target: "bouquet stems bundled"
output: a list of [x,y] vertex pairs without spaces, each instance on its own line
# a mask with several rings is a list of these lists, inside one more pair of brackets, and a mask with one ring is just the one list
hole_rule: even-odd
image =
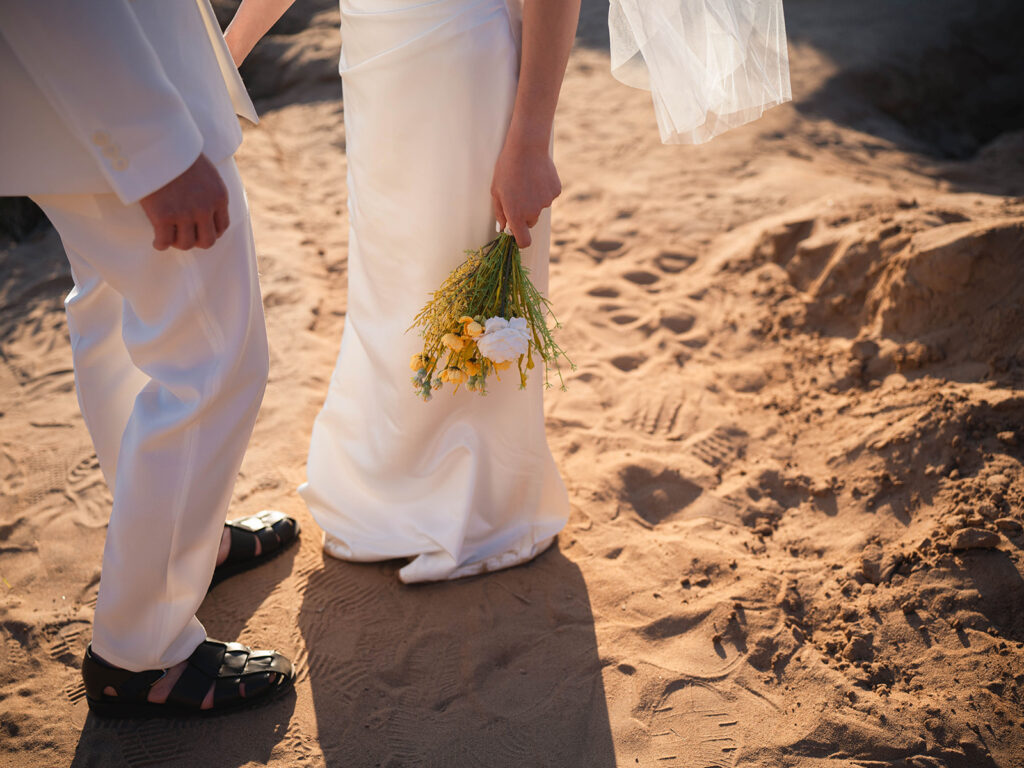
[[410,328],[420,327],[424,343],[423,352],[414,356],[410,364],[415,373],[411,380],[424,401],[445,383],[466,384],[468,390],[485,394],[487,378],[493,372],[496,377],[516,362],[522,388],[526,387],[527,371],[535,367],[535,355],[544,363],[546,386],[550,386],[549,371],[554,366],[563,390],[565,385],[558,362],[558,357],[565,357],[571,368],[575,366],[555,341],[547,324],[547,316],[551,315],[555,328],[561,327],[554,315],[549,302],[533,285],[521,261],[520,251],[512,235],[503,233],[479,250],[467,252],[467,259],[450,274],[415,318]]

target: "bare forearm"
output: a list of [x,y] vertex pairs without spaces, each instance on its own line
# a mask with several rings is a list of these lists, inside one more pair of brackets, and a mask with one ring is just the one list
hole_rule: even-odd
[[547,152],[558,98],[569,55],[575,36],[580,8],[580,0],[525,0],[523,12],[523,33],[521,69],[514,110],[507,141],[521,145],[541,147]]
[[225,32],[225,37],[236,66],[239,66],[255,45],[293,4],[295,0],[242,0],[240,7]]

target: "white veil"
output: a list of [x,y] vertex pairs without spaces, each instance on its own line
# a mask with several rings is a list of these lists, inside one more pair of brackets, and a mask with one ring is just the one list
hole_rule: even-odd
[[663,143],[702,143],[727,130],[756,119],[769,108],[792,99],[782,0],[610,0],[609,19],[612,75],[627,85],[650,90]]

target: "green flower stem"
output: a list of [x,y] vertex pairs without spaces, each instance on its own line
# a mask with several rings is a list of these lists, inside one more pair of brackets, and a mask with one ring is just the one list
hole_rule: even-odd
[[414,319],[410,328],[419,327],[424,340],[424,353],[431,362],[422,368],[413,379],[421,395],[428,400],[432,389],[442,386],[435,374],[449,366],[461,367],[475,355],[480,367],[479,375],[470,378],[476,382],[471,389],[485,394],[487,375],[498,373],[489,360],[480,356],[475,343],[469,342],[458,352],[449,350],[442,338],[449,333],[460,335],[464,329],[458,319],[464,316],[484,318],[502,317],[507,320],[520,316],[528,322],[530,340],[527,351],[517,362],[522,387],[526,386],[527,370],[533,366],[533,354],[538,354],[544,363],[545,386],[550,386],[549,371],[552,366],[557,370],[563,390],[565,385],[558,359],[564,357],[572,369],[576,367],[553,338],[546,320],[549,314],[556,329],[561,327],[547,299],[543,297],[529,279],[529,270],[523,267],[520,252],[513,236],[503,233],[479,250],[467,252],[467,259],[449,275]]

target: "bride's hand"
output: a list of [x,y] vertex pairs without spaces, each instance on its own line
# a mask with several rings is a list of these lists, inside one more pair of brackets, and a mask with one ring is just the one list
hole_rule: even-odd
[[536,224],[541,214],[561,192],[561,184],[547,145],[526,146],[507,141],[497,161],[491,186],[494,214],[501,228],[509,227],[520,247],[525,248],[531,244],[530,228]]

